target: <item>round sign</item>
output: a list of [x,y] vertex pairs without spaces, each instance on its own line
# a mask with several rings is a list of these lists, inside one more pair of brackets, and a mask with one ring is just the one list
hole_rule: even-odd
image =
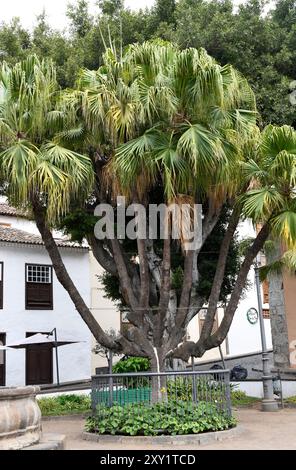
[[258,315],[258,311],[254,308],[249,308],[247,312],[247,318],[250,324],[256,324],[258,320],[259,316]]

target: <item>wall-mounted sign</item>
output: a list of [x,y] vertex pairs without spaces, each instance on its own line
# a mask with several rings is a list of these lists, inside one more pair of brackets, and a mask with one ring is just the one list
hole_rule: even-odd
[[247,320],[248,320],[250,324],[256,324],[258,322],[259,314],[258,316],[258,311],[254,308],[249,308],[246,314],[247,316]]

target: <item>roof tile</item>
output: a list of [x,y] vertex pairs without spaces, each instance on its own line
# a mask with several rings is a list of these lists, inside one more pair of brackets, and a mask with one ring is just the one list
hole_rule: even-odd
[[[40,246],[44,245],[41,237],[22,230],[17,229],[9,227],[4,227],[0,225],[0,242],[18,243],[22,244],[35,245],[40,245]],[[59,239],[55,239],[56,243],[58,247],[74,248],[83,249],[88,249],[88,246],[82,246],[77,243],[67,240]]]

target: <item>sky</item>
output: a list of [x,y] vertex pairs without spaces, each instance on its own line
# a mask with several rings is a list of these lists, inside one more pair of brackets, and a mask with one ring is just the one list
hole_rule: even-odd
[[[70,0],[0,0],[0,21],[10,22],[11,18],[16,16],[20,17],[23,25],[28,28],[31,28],[34,23],[36,16],[42,12],[44,7],[48,16],[48,21],[53,27],[61,29],[66,26],[66,19],[65,14],[67,5]],[[154,0],[125,0],[125,5],[133,9],[138,9],[142,7],[151,6],[154,2]],[[89,0],[89,4],[92,12],[97,11],[97,6],[95,9],[95,0]]]

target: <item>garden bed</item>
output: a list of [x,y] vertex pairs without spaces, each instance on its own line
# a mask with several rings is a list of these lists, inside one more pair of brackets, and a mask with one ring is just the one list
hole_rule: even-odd
[[112,435],[103,435],[87,432],[83,432],[82,437],[84,440],[98,443],[107,446],[111,444],[123,446],[142,446],[142,448],[146,448],[148,446],[174,446],[172,447],[185,446],[208,445],[215,442],[220,441],[238,436],[243,430],[240,426],[237,426],[226,430],[210,432],[206,432],[197,434],[177,435],[146,436],[134,436]]
[[105,434],[114,435],[139,436],[176,435],[197,434],[212,431],[222,431],[236,426],[236,420],[223,411],[218,409],[214,404],[204,402],[194,403],[190,403],[182,401],[176,402],[164,402],[153,404],[138,404],[137,406],[130,404],[123,406],[119,404],[115,404],[111,407],[103,406],[98,407],[96,415],[88,418],[87,419],[85,428],[87,432],[103,435]]

